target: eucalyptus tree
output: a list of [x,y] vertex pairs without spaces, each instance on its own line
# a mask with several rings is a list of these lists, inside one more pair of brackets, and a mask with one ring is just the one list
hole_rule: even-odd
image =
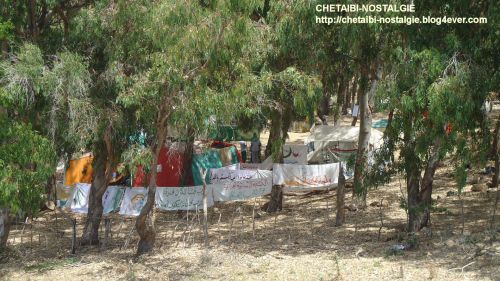
[[[2,136],[2,161],[5,169],[0,180],[5,186],[0,197],[3,204],[7,204],[6,208],[11,209],[28,211],[28,215],[32,216],[38,209],[44,193],[42,182],[46,183],[50,174],[55,172],[56,151],[54,145],[54,133],[56,129],[57,120],[61,115],[73,117],[79,106],[85,105],[89,77],[85,63],[80,56],[67,52],[62,52],[53,57],[49,62],[44,60],[41,50],[33,45],[27,44],[22,46],[16,54],[12,54],[0,63],[0,86],[3,112],[1,117],[6,129]],[[65,122],[68,128],[69,136],[75,136],[79,130],[86,128],[82,125],[80,118],[73,118],[68,121],[65,117]]]
[[[249,17],[256,7],[253,1],[136,1],[132,3],[118,3],[114,22],[116,46],[115,54],[117,63],[123,74],[117,79],[123,88],[118,100],[127,107],[135,109],[138,121],[151,139],[148,144],[150,159],[149,167],[156,167],[159,153],[167,137],[167,127],[169,123],[179,126],[188,125],[194,127],[196,132],[202,132],[206,126],[208,117],[214,115],[220,119],[234,117],[239,109],[240,100],[247,100],[243,95],[251,91],[253,77],[248,65],[252,55],[251,43],[254,35],[254,27]],[[148,188],[147,200],[136,222],[136,228],[140,237],[137,253],[141,254],[152,250],[155,242],[154,215],[154,202],[156,187],[156,169],[152,168]],[[246,90],[241,84],[251,87]]]
[[[282,148],[292,121],[306,118],[310,121],[314,119],[314,114],[322,94],[322,88],[321,79],[317,72],[317,60],[313,59],[314,50],[311,46],[316,38],[312,29],[315,28],[312,5],[312,1],[265,1],[259,21],[262,34],[261,41],[264,45],[262,55],[259,59],[260,63],[256,63],[254,68],[261,86],[261,95],[257,95],[260,102],[261,110],[256,111],[258,116],[263,116],[270,121],[270,133],[265,152],[266,157],[271,155],[274,163],[279,163],[283,161]],[[267,212],[274,212],[282,209],[282,186],[274,186],[272,192],[271,199],[267,207]]]
[[[377,181],[376,178],[388,180],[390,174],[399,172],[405,176],[408,198],[404,204],[408,211],[408,231],[417,231],[429,224],[432,205],[432,197],[434,174],[440,162],[445,156],[450,157],[455,163],[455,176],[460,193],[466,184],[466,167],[471,164],[484,163],[489,137],[487,122],[481,108],[487,94],[491,91],[497,91],[499,83],[498,60],[494,58],[498,52],[498,32],[494,25],[487,24],[473,27],[465,25],[441,26],[422,26],[402,27],[398,31],[395,42],[398,46],[391,51],[388,75],[383,79],[381,91],[377,95],[378,103],[387,109],[394,110],[393,120],[387,130],[387,138],[379,156],[386,162],[384,169],[380,170],[378,164],[369,178],[369,184]],[[445,13],[449,16],[469,16],[488,15],[490,21],[498,18],[498,8],[483,2],[475,2],[455,7],[445,6],[437,4],[420,8],[420,15],[439,15]],[[395,158],[394,153],[397,149],[401,152],[399,158]]]

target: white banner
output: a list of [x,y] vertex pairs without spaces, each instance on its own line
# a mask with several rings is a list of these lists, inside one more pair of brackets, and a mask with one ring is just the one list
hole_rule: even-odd
[[72,197],[71,204],[70,208],[72,212],[81,213],[87,213],[88,209],[89,197],[91,185],[89,184],[82,183],[79,183],[75,184],[75,190]]
[[305,190],[309,191],[316,190],[324,190],[338,185],[339,169],[339,163],[331,163],[333,164],[315,165],[305,165],[283,164],[273,164],[273,184],[280,185],[285,185],[285,190],[292,191],[296,191]]
[[210,172],[210,183],[213,184],[217,184],[229,181],[237,181],[250,179],[255,178],[257,178],[257,171],[255,170],[235,170],[220,168],[218,169],[211,169]]
[[[203,210],[203,186],[192,186],[188,187],[158,187],[156,191],[155,200],[156,205],[159,209],[168,211],[172,210]],[[210,207],[214,205],[214,200],[212,190],[212,185],[207,185],[207,207]]]
[[213,186],[214,201],[223,201],[244,200],[265,195],[271,193],[272,185],[272,175],[270,172],[267,177],[237,181],[232,181],[214,185]]
[[285,144],[283,147],[283,162],[286,164],[307,164],[307,157],[308,149],[306,145],[300,145]]
[[[85,214],[88,213],[91,184],[77,183],[79,184],[75,184],[75,189],[71,203],[71,208],[70,206],[72,212]],[[123,194],[123,188],[119,186],[108,186],[102,198],[102,203],[104,208],[103,211],[104,215],[118,210],[120,206],[120,202],[122,198]]]
[[124,187],[118,186],[108,186],[108,187],[102,198],[103,206],[103,212],[104,214],[108,214],[119,210],[120,208],[120,204],[124,194]]
[[134,216],[138,216],[140,213],[147,200],[147,196],[148,190],[142,187],[135,187],[131,188],[126,188],[124,196],[120,208],[119,215]]

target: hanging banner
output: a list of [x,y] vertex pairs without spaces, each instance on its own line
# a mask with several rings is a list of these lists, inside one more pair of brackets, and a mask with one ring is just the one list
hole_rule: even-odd
[[[157,207],[162,210],[172,211],[179,210],[203,210],[203,186],[192,186],[190,187],[158,187],[156,191],[155,198],[155,202]],[[214,201],[212,189],[212,185],[207,185],[207,207],[210,207],[214,205]]]
[[56,186],[57,206],[61,208],[66,208],[71,206],[72,202],[72,198],[73,198],[76,187],[75,185],[69,186],[64,186],[62,182],[58,182],[57,181]]
[[271,156],[270,156],[261,163],[240,163],[240,169],[245,170],[270,170],[272,169],[273,161]]
[[283,162],[286,164],[307,164],[307,159],[308,147],[305,145],[297,145],[285,144],[283,147]]
[[89,184],[82,183],[78,183],[76,184],[75,185],[75,191],[74,191],[72,199],[70,208],[72,212],[79,213],[87,213],[88,209],[88,206],[90,190],[91,185]]
[[285,185],[285,190],[292,191],[298,191],[305,190],[309,191],[316,190],[323,190],[337,186],[339,174],[339,163],[331,163],[333,164],[313,165],[276,164],[273,165],[273,184],[280,185]]
[[[70,208],[72,212],[85,214],[88,213],[89,203],[90,190],[91,186],[90,184],[80,184],[75,184],[75,189],[71,203]],[[124,189],[120,186],[108,186],[102,198],[103,210],[103,214],[108,214],[112,212],[118,211],[122,197],[123,197]]]
[[119,214],[129,216],[138,216],[140,213],[147,200],[147,196],[148,190],[142,187],[136,187],[132,188],[126,188],[121,205]]
[[120,208],[120,204],[124,194],[125,188],[124,188],[120,186],[108,186],[108,187],[102,198],[103,206],[103,213],[106,214],[110,214],[110,213],[118,211]]
[[211,169],[210,174],[210,183],[213,184],[217,184],[229,181],[237,181],[250,179],[258,177],[257,176],[257,171],[255,170],[238,170],[226,169],[222,168],[220,169]]
[[230,181],[219,184],[213,185],[213,195],[215,201],[223,201],[244,200],[265,195],[271,193],[272,185],[272,174],[269,170],[264,172],[268,172],[266,176],[261,178],[244,180],[238,181]]

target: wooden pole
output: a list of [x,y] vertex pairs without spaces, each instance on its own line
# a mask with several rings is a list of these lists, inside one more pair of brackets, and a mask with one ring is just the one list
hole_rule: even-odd
[[71,254],[75,254],[76,252],[76,223],[76,219],[73,219],[72,222],[72,228],[73,232],[72,239]]
[[252,231],[253,239],[255,242],[255,212],[256,202],[256,198],[255,196],[254,201],[252,212]]
[[208,203],[207,188],[206,179],[205,179],[207,172],[207,170],[200,168],[200,174],[202,175],[203,189],[203,206],[204,218],[203,225],[204,237],[204,241],[205,247],[209,247],[208,234],[208,212],[207,207]]
[[340,162],[339,175],[339,181],[337,189],[337,205],[336,222],[336,226],[342,226],[345,221],[345,211],[344,207],[345,203],[345,177],[343,171],[342,162]]

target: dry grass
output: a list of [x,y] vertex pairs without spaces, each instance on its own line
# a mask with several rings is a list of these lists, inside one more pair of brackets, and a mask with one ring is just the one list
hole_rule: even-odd
[[[491,243],[489,229],[490,215],[493,199],[493,192],[479,193],[466,192],[463,197],[465,208],[465,235],[461,235],[460,199],[456,196],[446,196],[447,192],[455,189],[448,166],[438,169],[435,194],[438,210],[433,214],[431,228],[409,239],[404,232],[406,217],[404,210],[398,206],[401,195],[398,178],[387,186],[371,192],[367,203],[383,199],[389,202],[389,207],[372,207],[356,212],[347,212],[346,223],[343,227],[334,227],[335,199],[334,192],[305,196],[286,196],[284,210],[278,214],[257,213],[255,235],[252,230],[252,201],[244,202],[223,203],[210,210],[209,221],[210,249],[203,249],[203,232],[196,213],[189,212],[189,224],[186,219],[187,213],[163,213],[158,216],[157,250],[151,255],[134,260],[134,248],[138,239],[133,227],[134,221],[117,216],[112,217],[112,235],[106,249],[98,247],[80,247],[75,255],[69,254],[71,231],[70,224],[52,212],[45,213],[33,223],[33,230],[26,226],[22,235],[22,225],[14,226],[10,240],[10,258],[1,265],[0,276],[6,280],[45,280],[54,279],[87,280],[91,279],[108,280],[201,280],[209,279],[228,280],[407,280],[494,280],[500,276],[499,242]],[[399,252],[390,251],[392,245],[409,242],[418,243],[415,249]],[[384,223],[378,240],[381,214]],[[78,216],[79,234],[84,219]],[[267,200],[263,198],[257,201],[262,204]],[[352,202],[348,197],[347,204]]]
[[[492,234],[490,227],[494,192],[473,193],[468,186],[460,200],[457,195],[447,196],[448,191],[456,191],[450,162],[437,170],[433,198],[436,202],[436,210],[432,213],[432,225],[412,238],[405,233],[406,213],[399,205],[402,195],[401,185],[405,181],[395,177],[390,184],[369,193],[368,203],[384,200],[390,204],[386,207],[368,207],[364,210],[346,213],[346,224],[341,227],[334,227],[335,192],[303,196],[285,196],[284,211],[277,214],[268,214],[259,210],[255,219],[255,236],[252,226],[253,201],[221,203],[209,210],[209,250],[203,247],[202,215],[195,212],[163,213],[158,216],[156,251],[150,255],[134,260],[134,249],[139,237],[134,229],[134,220],[115,215],[111,216],[112,232],[106,247],[79,247],[75,256],[70,254],[71,238],[71,224],[53,212],[42,213],[30,226],[19,223],[14,226],[9,241],[9,252],[0,257],[0,279],[9,280],[256,280],[500,280],[500,243],[491,240]],[[400,243],[410,243],[417,246],[411,250],[393,251],[390,247]],[[82,231],[83,217],[77,217],[79,235]],[[464,205],[464,228],[462,233],[461,199]],[[267,201],[265,197],[257,200],[258,207]],[[353,203],[349,194],[345,204]],[[495,228],[500,230],[500,217]]]

